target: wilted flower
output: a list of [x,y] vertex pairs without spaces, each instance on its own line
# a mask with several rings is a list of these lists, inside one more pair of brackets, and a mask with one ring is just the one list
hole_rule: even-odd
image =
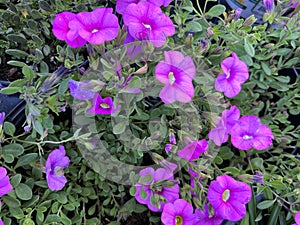
[[9,193],[13,188],[11,184],[10,185],[9,177],[7,175],[7,171],[4,167],[0,167],[0,197]]
[[185,146],[183,149],[178,151],[178,155],[182,158],[184,158],[188,161],[193,161],[191,160],[199,158],[200,155],[207,150],[208,146],[207,142],[205,139],[201,139],[203,140],[194,141]]
[[67,181],[66,177],[64,175],[64,168],[67,168],[70,162],[70,161],[69,157],[65,156],[66,152],[65,151],[64,146],[60,145],[58,149],[53,150],[49,155],[46,161],[45,172],[46,170],[46,179],[50,190],[61,190],[65,185]]
[[161,220],[164,225],[193,225],[194,223],[195,216],[193,213],[194,209],[190,203],[182,199],[178,199],[173,203],[166,203],[163,210],[161,217]]
[[96,94],[93,99],[92,107],[86,111],[91,114],[112,114],[116,112],[120,107],[121,106],[115,107],[113,101],[111,97],[107,97],[103,99],[102,98],[100,94],[96,93]]
[[215,215],[221,218],[226,219],[232,221],[238,221],[243,218],[246,214],[246,209],[245,205],[250,201],[252,194],[251,189],[249,185],[243,182],[239,182],[235,180],[231,177],[227,175],[221,175],[223,176],[218,176],[216,181],[212,181],[209,187],[207,196],[208,200],[214,209],[215,211]]
[[3,125],[5,118],[5,112],[1,112],[0,115],[0,125]]
[[53,33],[57,39],[67,41],[65,42],[73,48],[81,47],[81,46],[85,45],[86,41],[86,40],[81,37],[78,33],[77,30],[75,31],[70,32],[70,30],[69,23],[76,18],[76,14],[69,12],[61,12],[63,13],[56,14],[55,18],[52,23],[53,27],[52,29]]
[[201,209],[196,209],[195,212],[195,220],[194,225],[221,225],[223,219],[219,217],[214,214],[215,215],[210,215],[209,213],[209,209],[207,204],[205,204],[204,207],[204,211],[199,210]]
[[[166,202],[173,202],[179,198],[179,187],[173,176],[172,170],[163,168],[160,168],[155,171],[153,168],[149,167],[144,169],[140,171],[141,180],[142,181],[135,185],[136,191],[135,197],[138,202],[142,204],[147,204],[149,209],[155,212],[161,212],[163,209]],[[149,179],[146,178],[148,175]],[[143,179],[147,179],[143,181]]]
[[192,82],[196,72],[195,66],[192,59],[188,56],[184,56],[181,52],[177,51],[172,51],[168,52],[164,52],[165,61],[160,61],[157,65],[155,69],[155,75],[158,80],[162,83],[166,85],[161,91],[159,96],[165,104],[170,104],[176,101],[186,103],[191,101],[194,95],[194,88]]
[[232,106],[229,110],[225,110],[222,112],[222,116],[218,123],[216,127],[210,131],[208,135],[209,139],[213,140],[214,142],[217,146],[221,146],[221,144],[226,142],[228,139],[228,135],[230,132],[232,128],[238,120],[240,116],[240,112],[238,108],[236,106]]
[[269,127],[263,124],[261,124],[259,117],[255,116],[244,116],[239,119],[239,120],[233,127],[231,133],[231,141],[233,145],[237,148],[241,150],[248,150],[252,148],[256,149],[257,150],[261,150],[269,148],[272,143],[272,140],[274,137]]
[[238,59],[237,55],[233,52],[231,57],[229,57],[223,60],[221,64],[222,69],[224,73],[219,75],[216,79],[215,82],[215,88],[217,91],[224,92],[224,95],[230,98],[234,97],[235,96],[241,91],[241,87],[244,82],[249,78],[248,68],[246,64],[242,61]]
[[273,8],[274,0],[263,0],[264,5],[267,11],[271,11]]
[[161,47],[165,42],[167,36],[171,36],[175,33],[175,29],[174,25],[169,17],[162,13],[161,9],[157,6],[148,2],[140,2],[137,4],[133,3],[128,6],[123,16],[124,23],[128,28],[129,34],[134,38],[138,40],[150,40],[152,44],[156,47]]
[[[136,4],[142,1],[145,1],[145,0],[121,0],[117,0],[116,5],[116,11],[121,14],[123,14],[128,6],[129,5],[132,3],[134,3]],[[171,0],[146,0],[147,2],[151,3],[159,7],[162,6],[166,7],[170,4]]]
[[92,44],[102,44],[103,42],[113,40],[117,36],[119,27],[118,18],[112,13],[113,9],[111,8],[98,8],[90,12],[81,12],[76,15],[76,19],[70,21],[69,25],[70,29],[71,29],[69,33],[76,35],[78,34],[87,41]]

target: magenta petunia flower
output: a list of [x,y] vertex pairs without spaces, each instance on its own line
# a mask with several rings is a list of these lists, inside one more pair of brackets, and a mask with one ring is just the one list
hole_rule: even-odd
[[194,209],[190,203],[182,199],[178,199],[173,203],[166,203],[163,210],[161,217],[161,220],[164,225],[192,225],[194,224],[195,216],[193,213]]
[[295,219],[296,224],[292,224],[295,225],[300,225],[300,212],[299,210],[296,214],[294,219]]
[[137,4],[133,3],[129,5],[124,13],[123,17],[124,23],[128,28],[129,34],[134,38],[138,40],[150,40],[152,44],[156,47],[161,47],[165,42],[167,36],[171,36],[175,33],[175,29],[174,25],[169,17],[162,13],[161,9],[157,6],[148,2],[140,2]]
[[103,99],[102,98],[100,94],[96,93],[96,94],[93,99],[92,107],[86,111],[91,114],[112,114],[116,112],[120,107],[121,106],[115,107],[113,101],[111,97],[107,97]]
[[243,218],[246,214],[246,209],[245,205],[250,201],[252,194],[251,189],[249,185],[243,182],[236,181],[231,177],[227,175],[221,175],[223,176],[218,176],[216,181],[212,181],[210,184],[207,195],[208,200],[214,209],[215,215],[221,218],[226,219],[232,221],[238,221]]
[[86,41],[81,37],[79,35],[77,31],[77,30],[70,31],[69,23],[76,18],[76,14],[69,12],[61,12],[63,13],[56,14],[55,18],[52,23],[53,27],[52,30],[55,37],[60,40],[64,40],[69,45],[73,48],[81,47],[81,46],[85,45]]
[[66,154],[64,146],[60,145],[58,149],[53,150],[49,155],[46,161],[45,172],[46,170],[46,178],[48,185],[49,189],[53,191],[54,190],[61,190],[65,185],[67,181],[66,177],[64,175],[64,168],[67,168],[70,162],[69,156],[65,156]]
[[208,146],[207,142],[205,139],[201,139],[203,140],[194,141],[185,146],[183,149],[178,151],[178,155],[182,158],[184,158],[188,161],[191,161],[200,157],[201,154],[207,150]]
[[248,150],[252,148],[256,149],[257,150],[261,150],[269,148],[272,143],[272,140],[274,137],[269,127],[263,124],[261,124],[259,117],[255,116],[244,116],[239,119],[239,122],[234,125],[230,133],[231,135],[231,141],[233,145],[237,148],[241,150]]
[[195,65],[192,60],[189,56],[184,56],[181,52],[177,51],[172,51],[168,52],[164,52],[165,61],[160,61],[157,65],[155,69],[155,75],[158,80],[162,83],[166,85],[161,91],[159,96],[165,104],[170,104],[176,101],[186,103],[191,101],[194,95],[194,89],[192,81],[196,73]]
[[[142,170],[139,173],[141,177],[151,176],[150,180],[135,185],[136,191],[135,197],[138,202],[142,204],[146,204],[151,211],[157,212],[161,212],[163,209],[166,202],[173,202],[179,198],[179,186],[175,180],[173,176],[172,169],[160,168],[156,170],[150,167]],[[144,197],[143,193],[146,194]]]
[[0,167],[0,197],[9,193],[13,188],[11,184],[10,185],[9,177],[7,175],[7,171],[4,167]]
[[5,112],[1,112],[0,115],[0,125],[3,125],[5,118]]
[[195,212],[195,220],[194,225],[221,225],[223,219],[219,217],[214,214],[215,215],[210,215],[209,213],[209,209],[207,204],[205,204],[204,207],[204,211],[199,210],[201,209],[196,209]]
[[85,100],[92,99],[98,91],[100,91],[106,84],[103,82],[99,80],[91,80],[77,81],[70,79],[68,83],[69,89],[70,89],[70,93],[73,97],[74,98],[81,100]]
[[128,6],[129,5],[132,3],[134,3],[136,4],[140,2],[145,1],[153,4],[159,7],[162,6],[167,7],[171,2],[171,0],[117,0],[116,5],[116,10],[119,14],[123,14]]
[[92,44],[101,44],[105,41],[109,41],[114,39],[117,36],[119,28],[118,19],[114,14],[112,14],[113,8],[98,8],[90,12],[81,12],[76,15],[76,19],[72,20],[69,24],[70,30],[68,37],[70,38],[78,33],[81,37],[87,41]]
[[220,146],[228,140],[228,135],[232,129],[236,122],[237,123],[240,116],[240,112],[238,108],[236,106],[232,106],[229,110],[225,110],[222,112],[222,116],[218,123],[216,127],[210,131],[208,135],[209,139],[213,140],[216,145],[219,146]]
[[216,79],[215,82],[215,88],[217,91],[224,92],[224,95],[230,98],[234,97],[235,96],[241,91],[241,87],[244,82],[249,78],[248,68],[246,64],[242,61],[238,59],[237,55],[233,52],[231,57],[229,57],[223,60],[221,64],[221,67],[224,73],[219,75]]
[[0,225],[4,225],[3,221],[0,219]]

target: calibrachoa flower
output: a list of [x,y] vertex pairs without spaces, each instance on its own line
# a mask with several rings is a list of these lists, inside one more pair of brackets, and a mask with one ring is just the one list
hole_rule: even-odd
[[146,1],[155,5],[159,7],[162,6],[166,7],[170,4],[171,0],[117,0],[116,5],[116,11],[121,14],[123,14],[128,6],[129,5],[132,3],[134,3],[136,4],[142,1]]
[[224,73],[219,75],[216,79],[215,82],[215,88],[217,91],[224,92],[224,95],[230,98],[234,97],[235,96],[241,91],[241,87],[244,82],[249,78],[248,68],[247,66],[243,61],[239,60],[237,55],[233,52],[231,57],[229,57],[223,60],[221,64],[221,67]]
[[199,210],[201,209],[196,209],[195,212],[195,220],[194,225],[220,225],[222,223],[223,219],[219,217],[214,214],[215,215],[210,215],[209,213],[209,209],[207,204],[205,204],[204,207],[204,211]]
[[166,85],[161,91],[159,96],[165,104],[170,104],[176,101],[186,103],[191,101],[194,95],[194,88],[192,82],[196,72],[195,66],[192,59],[188,56],[184,56],[181,52],[177,51],[172,51],[168,52],[164,52],[165,61],[160,61],[157,65],[155,69],[155,75],[158,80],[162,83]]
[[67,181],[66,177],[64,175],[64,168],[67,168],[70,162],[69,156],[65,156],[66,152],[65,151],[64,146],[60,145],[58,149],[53,150],[49,155],[46,161],[45,172],[46,170],[46,179],[50,190],[61,190],[65,185]]
[[107,97],[103,99],[102,98],[100,94],[96,93],[96,94],[93,99],[92,107],[86,111],[91,114],[112,114],[116,112],[120,107],[121,106],[115,107],[113,101],[111,97]]
[[74,99],[75,98],[81,100],[85,100],[92,99],[99,90],[101,90],[104,85],[104,83],[100,81],[93,81],[89,80],[81,81],[77,81],[70,79],[68,82],[69,90],[70,88],[70,93]]
[[65,42],[73,48],[81,47],[81,46],[85,45],[86,41],[86,40],[79,36],[77,30],[70,32],[69,22],[75,19],[76,18],[76,14],[69,12],[61,12],[63,13],[56,14],[55,18],[52,23],[53,27],[52,29],[53,33],[57,39],[67,41]]
[[222,116],[218,123],[216,127],[210,131],[208,135],[209,139],[213,140],[214,142],[217,146],[221,146],[221,144],[226,142],[228,139],[228,135],[232,129],[232,128],[238,120],[240,116],[240,112],[238,108],[236,106],[232,106],[229,110],[225,110],[222,112]]
[[0,225],[4,225],[3,221],[0,219]]
[[140,2],[137,4],[133,3],[129,5],[124,13],[123,17],[124,23],[128,28],[129,34],[134,38],[138,40],[150,40],[152,44],[156,47],[161,47],[165,42],[167,36],[171,36],[175,33],[175,29],[174,25],[169,17],[162,13],[161,9],[157,6],[148,2]]
[[13,188],[11,184],[10,185],[9,177],[7,175],[7,171],[4,167],[0,167],[0,197],[9,193]]
[[139,173],[141,177],[151,176],[151,179],[135,185],[136,191],[135,197],[138,202],[142,204],[147,204],[149,209],[155,212],[161,212],[163,209],[166,202],[173,202],[179,198],[179,187],[177,183],[174,179],[172,171],[170,169],[160,168],[155,171],[154,169],[149,167],[142,170]]
[[203,140],[194,141],[185,146],[183,149],[178,151],[178,155],[182,158],[185,158],[187,161],[191,161],[195,159],[199,158],[200,155],[207,150],[208,146],[207,142],[205,139],[201,139]]
[[298,211],[295,216],[295,221],[297,223],[292,225],[300,225],[300,211]]
[[70,33],[75,35],[78,33],[82,38],[86,40],[92,44],[96,44],[97,45],[101,44],[105,41],[110,41],[114,39],[118,35],[119,27],[118,18],[112,13],[113,9],[111,8],[99,8],[89,12],[81,12],[76,15],[76,19],[70,21],[69,25],[70,29]]
[[292,6],[290,7],[294,8],[298,8],[297,7],[299,4],[298,0],[292,0],[287,4],[291,4]]
[[1,112],[0,115],[0,125],[3,125],[5,117],[5,112]]
[[243,218],[246,214],[246,209],[245,205],[250,201],[252,194],[251,189],[249,185],[243,182],[239,182],[235,180],[231,177],[227,175],[221,175],[223,176],[218,176],[216,181],[212,181],[209,187],[207,196],[208,200],[214,209],[215,213],[218,217],[232,221],[238,221]]
[[269,127],[263,124],[261,124],[259,117],[255,116],[244,116],[239,119],[239,121],[233,127],[230,134],[231,134],[231,141],[233,145],[237,148],[241,150],[248,150],[252,148],[259,150],[261,150],[269,148],[272,143],[272,140],[274,137]]
[[273,7],[274,1],[275,0],[263,0],[264,5],[267,11],[271,11]]
[[194,223],[195,216],[193,213],[194,209],[190,203],[182,199],[178,199],[173,203],[166,203],[163,210],[161,217],[161,220],[164,225],[193,225]]

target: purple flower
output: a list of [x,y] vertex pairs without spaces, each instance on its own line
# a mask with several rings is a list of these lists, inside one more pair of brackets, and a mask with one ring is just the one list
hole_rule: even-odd
[[273,7],[274,1],[275,0],[263,0],[264,5],[267,11],[271,11]]
[[295,221],[297,223],[292,225],[300,225],[300,211],[298,211],[295,216]]
[[222,116],[218,123],[216,127],[210,131],[208,135],[209,139],[213,140],[214,142],[217,146],[221,146],[221,144],[226,142],[228,139],[228,134],[232,129],[232,128],[238,120],[240,116],[240,112],[238,108],[236,106],[232,106],[229,110],[225,110],[222,112]]
[[101,44],[105,41],[109,41],[114,39],[117,36],[119,27],[118,23],[118,19],[112,12],[112,8],[98,8],[90,12],[81,12],[76,15],[76,19],[72,20],[69,24],[70,29],[70,36],[78,34],[87,41],[92,44]]
[[248,68],[246,64],[238,59],[237,55],[233,52],[231,57],[229,57],[223,60],[221,64],[221,67],[224,73],[219,75],[216,79],[215,82],[215,88],[217,91],[224,92],[224,95],[230,98],[234,97],[235,96],[241,91],[241,87],[244,82],[249,78]]
[[172,144],[176,145],[176,138],[174,133],[172,132],[174,131],[170,131],[169,138],[169,142]]
[[155,47],[161,47],[165,42],[167,36],[172,36],[175,32],[175,28],[170,18],[162,13],[161,9],[157,6],[148,2],[140,2],[137,4],[131,4],[127,7],[123,17],[124,23],[128,28],[129,34],[134,38],[138,40],[150,40]]
[[138,202],[142,204],[147,204],[149,209],[155,212],[161,212],[163,209],[166,202],[173,202],[179,198],[179,186],[174,179],[173,174],[171,169],[160,168],[155,171],[153,168],[149,167],[144,169],[140,171],[141,181],[147,176],[151,176],[151,178],[141,182],[135,185],[136,191],[135,197]]
[[204,211],[199,210],[201,209],[196,209],[195,212],[195,220],[194,225],[200,225],[198,224],[205,225],[221,225],[223,219],[219,217],[214,214],[215,215],[210,215],[209,213],[209,209],[207,204],[205,204],[204,207]]
[[0,225],[4,225],[3,221],[0,219]]
[[5,118],[5,112],[1,112],[0,115],[0,125],[3,125]]
[[287,4],[291,4],[292,6],[290,7],[294,8],[298,8],[297,7],[299,4],[298,0],[292,0]]
[[239,19],[241,15],[241,13],[244,11],[240,8],[237,8],[234,12],[234,19],[235,21]]
[[196,72],[195,66],[192,59],[188,56],[184,56],[181,52],[177,51],[172,51],[168,52],[164,52],[165,61],[160,61],[157,65],[155,69],[155,75],[158,80],[162,83],[166,85],[161,91],[159,96],[165,104],[170,104],[176,101],[186,103],[191,101],[194,95],[194,88],[192,82]]
[[111,97],[107,97],[103,99],[102,98],[100,94],[96,93],[93,99],[92,107],[86,111],[91,114],[112,114],[116,112],[120,107],[121,106],[115,107],[113,101]]
[[[81,100],[85,100],[92,99],[95,95],[104,85],[101,81],[93,81],[89,80],[81,81],[77,81],[70,79],[68,83],[69,89],[70,89],[70,93],[74,99],[75,98]],[[97,90],[93,90],[97,87],[99,88]]]
[[69,45],[73,48],[81,47],[81,46],[85,45],[86,41],[81,37],[79,35],[77,31],[74,31],[70,32],[70,30],[69,23],[76,18],[76,14],[69,12],[61,12],[63,13],[56,14],[55,18],[52,23],[53,27],[52,30],[54,35],[57,39],[66,41],[68,45]]
[[165,150],[167,153],[173,149],[173,145],[171,144],[166,144],[165,149]]
[[4,167],[0,167],[0,197],[9,193],[13,188],[11,184],[10,185],[9,177],[7,175],[7,171]]
[[69,166],[70,161],[69,157],[65,156],[66,152],[65,151],[64,146],[60,145],[58,149],[53,150],[49,155],[46,161],[46,179],[50,190],[61,190],[65,185],[67,181],[66,176],[65,178],[64,173],[63,169]]
[[173,203],[166,203],[163,210],[161,217],[161,220],[164,225],[193,225],[194,223],[195,216],[193,213],[193,209],[192,205],[188,202],[182,199],[178,199]]
[[250,201],[252,194],[251,189],[249,185],[243,182],[239,182],[235,180],[231,177],[227,175],[221,175],[223,176],[218,176],[216,181],[212,181],[209,187],[207,196],[208,200],[214,209],[215,211],[215,215],[221,218],[226,219],[232,221],[238,221],[243,218],[246,214],[246,209],[245,205]]
[[274,137],[269,127],[263,124],[261,124],[260,119],[256,116],[244,116],[240,118],[239,122],[234,125],[230,134],[231,134],[231,141],[233,145],[237,148],[241,150],[248,150],[252,148],[259,150],[261,150],[269,148],[272,143],[272,140]]
[[203,140],[194,141],[185,146],[184,149],[178,151],[178,155],[182,158],[184,158],[188,161],[193,161],[191,160],[199,158],[200,155],[207,150],[208,146],[207,142],[205,139],[201,139]]
[[116,5],[116,10],[119,14],[123,14],[128,6],[129,5],[132,3],[134,3],[136,4],[142,1],[146,1],[155,5],[159,7],[162,6],[166,7],[170,4],[171,0],[117,0]]

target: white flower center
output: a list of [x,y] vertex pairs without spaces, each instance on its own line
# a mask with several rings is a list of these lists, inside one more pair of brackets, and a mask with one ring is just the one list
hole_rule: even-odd
[[100,30],[97,29],[94,29],[90,32],[92,33],[96,33]]
[[173,72],[170,72],[168,75],[168,77],[170,85],[173,85],[175,83],[176,79]]
[[151,30],[151,28],[152,30],[151,25],[144,23],[142,23],[144,27]]
[[223,192],[222,196],[222,200],[225,202],[227,202],[230,197],[230,191],[231,190],[227,189]]
[[105,109],[109,109],[111,107],[106,103],[101,103],[100,106]]
[[249,140],[253,138],[253,136],[248,135],[244,135],[243,138],[245,140]]
[[230,78],[230,69],[229,69],[226,76],[226,79]]

